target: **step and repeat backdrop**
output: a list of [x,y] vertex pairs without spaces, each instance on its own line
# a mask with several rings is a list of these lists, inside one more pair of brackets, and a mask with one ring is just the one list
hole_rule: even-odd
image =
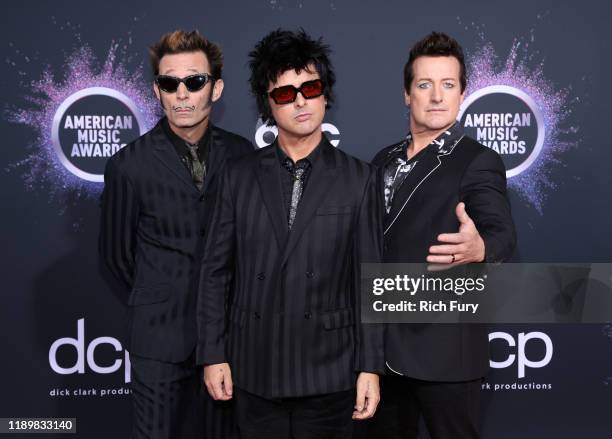
[[[612,258],[612,137],[609,132],[612,100],[609,20],[612,8],[606,1],[408,2],[274,0],[256,1],[13,2],[3,6],[1,40],[3,69],[0,81],[3,107],[0,188],[2,195],[2,287],[0,317],[2,343],[0,417],[76,417],[78,438],[128,437],[130,414],[130,358],[122,343],[126,311],[111,279],[103,275],[96,251],[104,164],[113,153],[154,125],[162,114],[153,92],[146,48],[173,29],[196,29],[223,47],[225,59],[223,99],[214,107],[214,123],[245,136],[260,148],[272,142],[276,131],[261,124],[248,88],[247,54],[258,40],[272,29],[301,27],[314,36],[321,36],[331,46],[338,79],[336,104],[327,114],[323,128],[335,146],[367,161],[382,147],[398,141],[407,133],[408,119],[403,97],[402,69],[412,43],[433,30],[446,32],[459,40],[467,53],[468,87],[459,118],[468,134],[501,154],[505,162],[518,240],[517,262],[609,262]],[[491,371],[483,386],[484,437],[497,438],[609,438],[612,434],[612,325],[600,324],[499,325],[490,327]]]

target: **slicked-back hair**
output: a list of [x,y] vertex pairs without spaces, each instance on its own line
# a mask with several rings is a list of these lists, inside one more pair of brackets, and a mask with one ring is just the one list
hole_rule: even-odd
[[454,57],[458,60],[460,67],[460,80],[461,92],[464,92],[467,84],[465,63],[463,49],[457,41],[445,33],[436,32],[432,32],[419,41],[411,48],[408,60],[404,67],[404,87],[406,92],[409,93],[411,84],[414,78],[414,75],[412,67],[415,60],[420,57],[425,56],[450,56]]
[[256,99],[258,110],[264,123],[268,125],[277,125],[273,117],[267,95],[271,83],[275,83],[280,75],[289,70],[302,71],[313,65],[324,85],[324,95],[327,100],[327,109],[333,101],[333,87],[335,83],[335,75],[329,56],[331,52],[329,46],[323,43],[322,38],[315,40],[308,35],[302,28],[296,31],[292,31],[280,29],[271,32],[262,39],[249,54],[250,59],[249,63],[251,74],[249,79],[251,90]]
[[206,55],[211,70],[210,72],[214,79],[222,79],[223,57],[221,48],[216,44],[203,37],[197,30],[192,31],[176,30],[175,31],[164,34],[158,42],[149,48],[149,52],[151,65],[154,76],[159,75],[159,64],[162,57],[169,54],[174,54],[201,51]]

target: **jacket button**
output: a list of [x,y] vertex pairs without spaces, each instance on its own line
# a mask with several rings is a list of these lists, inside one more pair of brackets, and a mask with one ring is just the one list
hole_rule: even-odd
[[254,312],[254,318],[258,320],[261,318],[260,313],[258,312]]
[[312,278],[314,277],[314,273],[311,271],[307,271],[306,273],[306,277],[308,278]]
[[265,273],[262,272],[257,274],[257,279],[262,280],[266,279],[265,278]]
[[304,317],[306,319],[311,319],[312,315],[312,313],[310,312],[305,312]]

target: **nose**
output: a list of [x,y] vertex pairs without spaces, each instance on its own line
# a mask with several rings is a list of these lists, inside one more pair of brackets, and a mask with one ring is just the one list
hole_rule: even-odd
[[177,99],[182,100],[188,98],[189,94],[189,93],[184,83],[180,82],[176,92]]
[[301,92],[298,92],[296,96],[296,98],[294,102],[294,105],[299,108],[303,107],[306,103],[306,99],[304,97]]
[[430,97],[432,102],[437,103],[439,103],[443,101],[442,91],[441,87],[435,84],[434,84],[431,89],[431,95]]

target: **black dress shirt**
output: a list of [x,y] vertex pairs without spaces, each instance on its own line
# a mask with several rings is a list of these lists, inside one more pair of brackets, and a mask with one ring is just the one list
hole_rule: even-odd
[[[171,129],[167,118],[164,118],[162,124],[164,131],[177,153],[181,161],[189,172],[190,168],[189,163],[190,157],[187,145],[186,146],[187,141],[180,137]],[[202,136],[197,143],[198,147],[198,157],[203,165],[206,166],[208,161],[208,157],[210,148],[210,131],[207,126],[203,136]]]

